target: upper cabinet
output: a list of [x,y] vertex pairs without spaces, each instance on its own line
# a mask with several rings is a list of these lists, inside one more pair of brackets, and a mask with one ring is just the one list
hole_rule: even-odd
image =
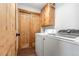
[[55,20],[55,8],[53,4],[46,4],[41,11],[41,23],[42,21],[41,25],[44,26],[54,26]]

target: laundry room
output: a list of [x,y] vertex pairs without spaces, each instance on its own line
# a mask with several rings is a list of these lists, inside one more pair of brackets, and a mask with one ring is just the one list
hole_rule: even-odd
[[0,3],[0,56],[79,56],[79,3],[57,3],[51,2],[53,3]]

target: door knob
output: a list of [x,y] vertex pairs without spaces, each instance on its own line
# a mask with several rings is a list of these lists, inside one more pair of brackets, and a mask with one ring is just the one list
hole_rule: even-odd
[[20,36],[20,33],[16,33],[16,36]]

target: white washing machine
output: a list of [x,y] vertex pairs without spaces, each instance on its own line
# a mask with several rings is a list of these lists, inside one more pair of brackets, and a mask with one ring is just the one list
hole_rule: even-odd
[[70,30],[64,31],[66,30],[60,30],[62,31],[58,31],[60,32],[54,35],[52,34],[36,33],[38,34],[36,34],[35,45],[36,52],[38,56],[79,56],[79,39],[75,39],[78,37],[79,37],[79,30]]

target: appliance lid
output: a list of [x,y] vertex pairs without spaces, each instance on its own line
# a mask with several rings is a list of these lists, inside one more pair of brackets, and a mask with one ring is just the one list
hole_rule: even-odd
[[79,30],[72,29],[69,29],[65,30],[59,30],[58,33],[64,34],[68,34],[71,35],[69,34],[73,35],[71,34],[79,35]]
[[64,36],[65,37],[74,38],[79,37],[79,30],[73,29],[68,29],[66,30],[59,30],[57,35]]

